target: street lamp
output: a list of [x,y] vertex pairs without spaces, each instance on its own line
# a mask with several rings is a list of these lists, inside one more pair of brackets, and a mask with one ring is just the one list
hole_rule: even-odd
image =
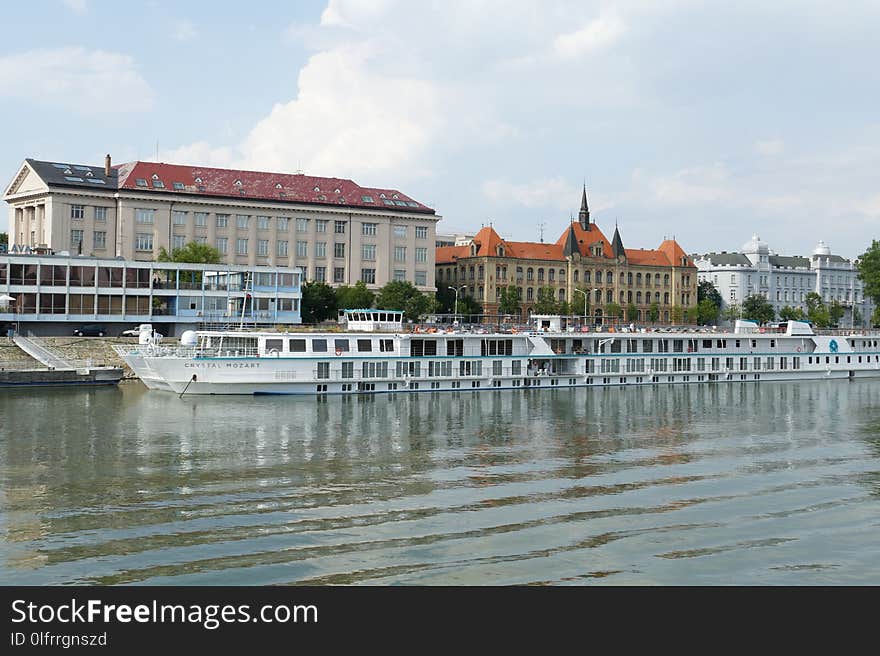
[[466,289],[468,285],[464,285],[459,287],[447,287],[455,292],[455,301],[454,310],[455,320],[457,320],[457,314],[458,294],[461,289]]
[[575,293],[580,293],[584,295],[584,324],[586,324],[587,318],[588,292],[577,288],[573,290]]

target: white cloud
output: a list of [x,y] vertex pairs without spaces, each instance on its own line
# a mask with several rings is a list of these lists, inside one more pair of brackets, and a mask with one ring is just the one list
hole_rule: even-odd
[[75,111],[84,114],[100,114],[125,112],[149,109],[153,103],[153,93],[150,87],[135,69],[131,56],[97,50],[89,51],[81,47],[38,50],[0,57],[0,96],[21,98],[32,102]]
[[496,179],[485,181],[482,186],[483,195],[500,206],[520,205],[530,208],[546,208],[556,210],[563,210],[570,209],[572,205],[572,200],[579,197],[580,191],[577,187],[561,177],[535,179],[527,183],[517,185],[504,180]]
[[779,139],[772,139],[755,142],[755,151],[759,154],[765,156],[774,156],[782,154],[784,151],[784,142]]
[[236,163],[237,157],[232,148],[224,147],[215,147],[204,141],[200,141],[168,151],[160,151],[159,160],[168,163],[214,167],[230,167]]
[[597,50],[605,48],[617,41],[626,32],[626,26],[620,18],[612,14],[603,14],[588,23],[577,31],[561,34],[554,39],[553,48],[556,55],[564,59],[576,58]]
[[87,5],[87,0],[62,0],[63,4],[76,13],[80,13],[81,14],[86,12],[88,8]]
[[197,36],[197,32],[192,22],[186,19],[183,19],[174,23],[173,36],[177,41],[189,41]]
[[696,167],[681,170],[673,174],[645,179],[644,172],[635,171],[634,180],[638,183],[646,183],[654,199],[659,202],[672,205],[684,205],[713,203],[723,201],[729,201],[732,197],[728,172],[723,164],[715,164],[710,166]]

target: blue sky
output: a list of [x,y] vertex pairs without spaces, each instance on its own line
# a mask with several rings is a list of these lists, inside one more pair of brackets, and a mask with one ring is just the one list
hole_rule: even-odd
[[581,184],[586,181],[594,219],[610,235],[617,220],[627,248],[653,248],[665,237],[674,235],[688,252],[738,249],[755,231],[780,254],[808,254],[821,238],[842,256],[858,256],[876,236],[880,214],[880,76],[879,3],[774,2],[706,3],[683,0],[599,2],[332,0],[320,2],[108,2],[96,0],[43,0],[4,6],[4,38],[0,47],[0,173],[8,183],[25,157],[100,164],[108,151],[116,162],[155,159],[157,143],[160,161],[349,177],[366,186],[394,187],[438,209],[442,231],[475,231],[489,221],[509,240],[538,240],[540,225],[554,241],[578,208]]

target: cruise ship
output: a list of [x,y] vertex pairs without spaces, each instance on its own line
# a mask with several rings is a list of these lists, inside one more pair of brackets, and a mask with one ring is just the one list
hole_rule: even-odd
[[864,333],[816,334],[808,322],[790,321],[766,329],[751,321],[738,320],[732,331],[633,328],[594,330],[568,325],[564,317],[534,316],[528,330],[495,332],[454,327],[404,330],[403,313],[389,310],[344,310],[342,332],[186,331],[177,345],[167,345],[151,334],[142,334],[138,346],[115,348],[147,388],[183,394],[266,394],[307,395],[611,386],[867,377],[880,376],[880,335]]

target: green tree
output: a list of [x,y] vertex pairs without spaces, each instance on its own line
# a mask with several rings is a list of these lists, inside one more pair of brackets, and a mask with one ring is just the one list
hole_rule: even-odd
[[853,305],[853,326],[863,326],[863,316],[861,312]]
[[501,290],[499,305],[499,313],[503,314],[521,316],[521,301],[518,289],[514,286],[509,286]]
[[871,321],[872,327],[880,326],[880,305],[874,309],[872,314]]
[[828,306],[829,326],[838,326],[841,319],[845,312],[844,308],[836,299]]
[[375,299],[375,294],[367,288],[366,283],[359,280],[353,287],[347,286],[339,286],[335,291],[337,308],[342,309],[364,309],[371,308]]
[[859,257],[858,264],[858,276],[862,281],[864,285],[864,294],[873,299],[874,303],[880,306],[880,242],[873,240],[869,249]]
[[581,287],[576,287],[575,289],[576,293],[574,293],[570,303],[572,310],[574,314],[580,315],[583,310],[584,316],[590,316],[591,297],[590,299],[591,290]]
[[532,309],[532,314],[559,314],[559,305],[555,298],[555,292],[553,288],[549,287],[542,287],[537,289],[537,297]]
[[694,306],[689,308],[685,312],[685,317],[688,324],[697,324],[699,321],[699,317],[700,315],[698,306]]
[[788,321],[791,320],[802,320],[805,318],[805,314],[802,309],[786,305],[780,309],[779,314],[780,320]]
[[660,315],[660,311],[659,304],[655,302],[650,305],[648,312],[648,319],[653,323],[658,322]]
[[673,324],[681,323],[684,317],[684,309],[680,306],[676,305],[671,308],[670,314],[670,318]]
[[742,308],[742,314],[743,318],[757,321],[760,325],[772,321],[775,317],[775,312],[772,306],[767,299],[760,295],[755,294],[749,296],[743,301]]
[[165,262],[192,263],[217,264],[222,261],[220,252],[215,248],[207,244],[191,241],[181,248],[174,249],[170,255],[163,246],[161,247],[156,261]]
[[741,309],[739,305],[735,304],[731,304],[726,308],[721,311],[721,318],[727,321],[733,322],[741,317]]
[[708,299],[717,307],[719,311],[721,310],[723,303],[721,295],[710,281],[706,280],[703,280],[699,282],[697,290],[697,298],[698,304],[702,301]]
[[325,320],[335,318],[337,314],[336,296],[333,288],[323,282],[306,282],[302,287],[302,322],[308,324],[318,323]]
[[566,301],[560,301],[558,308],[558,314],[565,316],[572,316],[572,310],[570,304]]
[[721,310],[709,297],[701,299],[697,306],[697,322],[702,325],[711,325],[716,323]]
[[827,328],[830,324],[830,315],[820,295],[815,292],[810,292],[805,297],[805,302],[807,309],[807,318],[816,328]]
[[0,246],[7,247],[8,247],[8,234],[5,232],[0,232]]
[[613,302],[606,304],[604,312],[606,318],[614,320],[622,318],[623,312],[623,308],[618,304]]
[[402,310],[406,319],[417,323],[425,315],[433,311],[437,305],[434,298],[421,292],[408,281],[391,281],[380,290],[376,300],[376,308],[381,309]]
[[626,317],[627,321],[633,322],[638,319],[638,310],[637,306],[633,303],[628,303],[626,310]]

